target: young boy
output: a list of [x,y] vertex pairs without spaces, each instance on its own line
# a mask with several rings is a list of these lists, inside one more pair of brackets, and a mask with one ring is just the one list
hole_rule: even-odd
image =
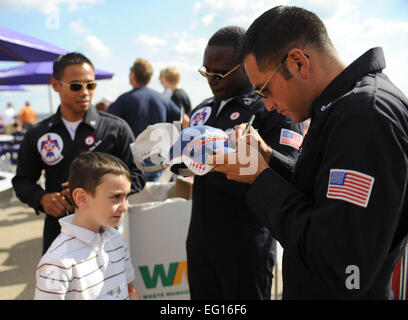
[[70,165],[69,182],[71,197],[75,207],[75,214],[60,218],[61,232],[41,259],[36,270],[36,280],[35,299],[65,299],[69,300],[78,299],[140,299],[139,294],[133,287],[134,274],[129,251],[119,232],[115,229],[123,212],[127,211],[126,197],[130,193],[131,183],[131,175],[124,162],[112,155],[97,152],[81,153]]

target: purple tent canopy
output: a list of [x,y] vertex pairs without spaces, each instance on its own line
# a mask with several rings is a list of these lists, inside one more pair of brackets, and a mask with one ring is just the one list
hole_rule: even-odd
[[[53,61],[46,61],[44,62],[32,62],[12,68],[0,70],[0,85],[17,85],[22,84],[26,85],[35,84],[50,84],[52,76],[53,66]],[[113,73],[112,73],[98,69],[95,69],[95,77],[97,80],[104,79],[110,79],[113,77]]]
[[0,91],[25,91],[26,89],[18,85],[0,85]]
[[16,61],[29,62],[48,61],[53,60],[59,56],[68,53],[68,51],[62,49],[35,38],[16,32],[0,26],[0,61]]

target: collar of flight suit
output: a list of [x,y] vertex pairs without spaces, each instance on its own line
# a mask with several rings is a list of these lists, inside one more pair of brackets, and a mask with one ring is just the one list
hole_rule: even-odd
[[366,74],[379,72],[386,67],[383,49],[380,47],[376,47],[367,51],[343,70],[324,90],[321,94],[314,102],[312,108],[312,120],[317,117],[335,103],[341,97],[352,89],[360,78]]
[[[233,97],[232,97],[231,101],[235,101],[239,103],[243,108],[250,109],[253,103],[262,98],[255,94],[253,86],[249,86],[242,91],[237,95]],[[215,97],[209,99],[212,99],[207,103],[210,104],[215,105],[220,104],[220,100]]]
[[[84,116],[82,123],[83,123],[95,130],[96,126],[100,119],[100,117],[96,109],[92,104],[88,109]],[[60,107],[59,105],[57,112],[50,118],[49,127],[59,126],[60,125],[65,126],[62,120],[62,116],[60,111]]]

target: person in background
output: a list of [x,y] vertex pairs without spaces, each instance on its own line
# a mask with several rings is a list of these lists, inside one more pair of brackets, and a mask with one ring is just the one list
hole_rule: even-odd
[[19,112],[18,117],[19,115],[19,120],[22,126],[22,130],[26,130],[32,126],[35,122],[37,118],[37,115],[35,110],[31,106],[29,101],[27,101],[24,106]]
[[1,115],[2,125],[4,129],[4,133],[8,135],[12,135],[14,133],[15,129],[15,122],[16,112],[12,104],[13,103],[8,102],[7,105],[6,109],[3,111]]
[[[72,52],[57,58],[53,65],[53,77],[50,82],[53,88],[59,95],[61,103],[56,113],[31,127],[25,134],[19,150],[16,174],[12,181],[17,197],[23,202],[34,208],[37,214],[46,213],[43,234],[43,254],[62,230],[57,220],[62,217],[72,212],[74,208],[70,198],[70,191],[68,181],[69,167],[74,158],[83,151],[91,152],[96,151],[112,154],[126,163],[132,175],[131,193],[136,193],[144,188],[145,180],[141,172],[135,165],[129,144],[134,143],[134,136],[126,122],[122,119],[104,112],[97,111],[91,103],[97,84],[92,62],[85,56],[76,52]],[[45,190],[36,182],[45,170]]]
[[[118,97],[116,101],[108,108],[107,112],[120,117],[128,123],[136,138],[142,132],[150,125],[158,123],[179,121],[180,117],[180,111],[176,104],[167,97],[157,91],[152,89],[147,86],[150,81],[153,74],[153,67],[147,59],[137,58],[130,70],[129,79],[130,83],[133,88],[131,91],[125,93]],[[156,181],[160,177],[162,170],[150,172],[143,172],[148,181]]]
[[160,74],[159,79],[162,85],[165,89],[164,94],[170,97],[173,102],[179,107],[182,115],[182,127],[184,128],[188,127],[189,121],[189,115],[191,111],[191,103],[190,99],[185,90],[179,87],[180,79],[180,71],[175,67],[172,66],[161,70]]
[[96,110],[102,111],[106,112],[108,108],[108,107],[105,103],[101,102],[98,102],[95,106]]
[[96,109],[101,111],[105,111],[106,112],[109,107],[112,103],[113,102],[111,98],[106,96],[102,98],[100,102],[95,105]]
[[121,217],[127,210],[127,197],[131,189],[131,175],[125,163],[112,155],[96,152],[87,152],[79,155],[71,164],[69,174],[69,182],[72,202],[75,208],[75,213],[59,220],[62,229],[60,234],[40,260],[36,270],[36,277],[35,300],[96,300],[101,299],[108,300],[140,299],[138,292],[132,287],[135,276],[128,247],[119,232],[115,229]]

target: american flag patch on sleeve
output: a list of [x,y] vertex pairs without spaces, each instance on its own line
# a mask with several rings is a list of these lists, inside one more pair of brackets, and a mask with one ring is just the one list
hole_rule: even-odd
[[362,207],[367,207],[372,189],[374,181],[374,177],[355,171],[350,170],[338,169],[331,169],[330,172],[328,188],[327,194],[327,198],[337,199],[346,201]]
[[286,145],[299,149],[302,144],[303,138],[304,137],[300,134],[290,130],[286,129],[282,129],[281,132],[280,140],[280,144],[285,145]]

